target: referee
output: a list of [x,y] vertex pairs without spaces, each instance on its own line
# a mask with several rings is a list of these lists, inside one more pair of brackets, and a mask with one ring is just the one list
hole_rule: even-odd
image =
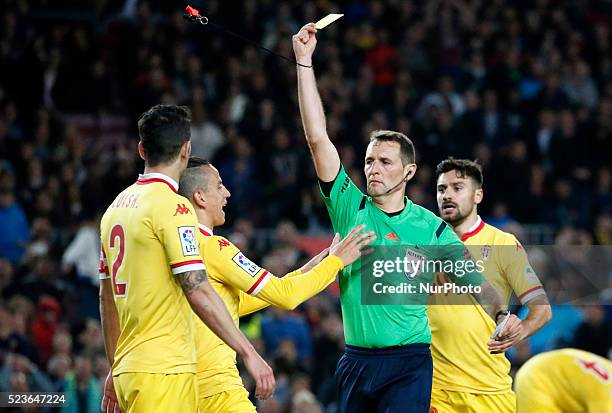
[[[349,177],[341,163],[337,150],[327,135],[325,117],[312,66],[312,55],[316,46],[316,27],[311,23],[302,28],[292,39],[297,65],[299,105],[305,134],[313,159],[323,199],[335,230],[344,236],[356,225],[365,224],[367,229],[375,231],[377,239],[372,245],[389,247],[407,245],[436,246],[458,246],[453,249],[463,256],[462,243],[454,232],[438,217],[426,209],[413,203],[404,195],[407,182],[413,177],[416,170],[414,145],[403,133],[389,131],[376,131],[371,134],[366,154],[364,170],[367,182],[367,195],[361,192]],[[346,345],[345,351],[337,365],[336,378],[339,388],[339,413],[407,412],[416,413],[429,413],[432,380],[431,335],[427,319],[425,305],[363,305],[361,296],[362,274],[358,265],[354,264],[345,268],[340,277],[340,294]],[[482,292],[474,295],[478,303],[490,303],[486,311],[495,319],[502,308],[500,294],[476,271],[463,278],[473,285],[480,285]],[[507,337],[520,328],[520,320],[512,315],[505,328],[497,337]]]

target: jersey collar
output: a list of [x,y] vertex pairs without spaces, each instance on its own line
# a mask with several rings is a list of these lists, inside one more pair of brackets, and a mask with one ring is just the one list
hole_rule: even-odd
[[466,240],[480,232],[484,226],[484,222],[478,214],[476,223],[471,227],[468,230],[468,231],[461,236],[461,241],[465,242]]
[[199,228],[199,230],[203,235],[208,236],[212,236],[213,234],[213,230],[210,228],[202,224],[198,224]]
[[178,189],[179,185],[175,180],[168,176],[164,174],[158,173],[149,173],[145,174],[139,174],[139,179],[135,182],[139,185],[144,185],[156,182],[160,182],[164,183],[170,187],[175,193],[178,193]]

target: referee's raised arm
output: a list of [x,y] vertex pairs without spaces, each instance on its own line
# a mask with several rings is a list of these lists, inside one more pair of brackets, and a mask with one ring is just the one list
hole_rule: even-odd
[[316,46],[316,29],[312,22],[303,27],[293,38],[293,47],[296,61],[301,65],[297,65],[298,93],[300,112],[305,134],[313,159],[318,178],[324,182],[329,182],[334,180],[340,169],[340,158],[337,150],[327,135],[325,114],[317,88],[312,61],[312,56]]

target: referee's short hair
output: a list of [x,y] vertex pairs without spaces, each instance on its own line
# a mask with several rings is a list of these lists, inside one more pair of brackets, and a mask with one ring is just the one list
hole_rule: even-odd
[[138,129],[140,138],[145,152],[146,164],[153,167],[158,165],[171,163],[178,157],[181,148],[184,143],[189,141],[191,137],[190,132],[191,113],[189,108],[185,106],[167,105],[160,104],[152,107],[141,115],[138,121]]
[[400,157],[403,165],[415,163],[416,157],[414,143],[404,134],[399,132],[388,130],[376,130],[370,133],[370,142],[380,141],[381,142],[397,142],[400,146]]
[[482,167],[478,162],[467,159],[456,159],[452,157],[449,157],[438,164],[436,168],[436,180],[443,174],[454,170],[454,171],[458,172],[458,176],[463,178],[468,177],[472,179],[475,183],[477,188],[481,188],[483,184],[483,172]]

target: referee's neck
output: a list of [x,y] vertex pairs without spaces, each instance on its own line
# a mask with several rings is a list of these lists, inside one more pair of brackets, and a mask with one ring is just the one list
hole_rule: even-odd
[[386,213],[395,213],[404,209],[406,205],[405,196],[403,191],[397,191],[397,192],[382,196],[378,197],[372,197],[374,204],[381,210]]

